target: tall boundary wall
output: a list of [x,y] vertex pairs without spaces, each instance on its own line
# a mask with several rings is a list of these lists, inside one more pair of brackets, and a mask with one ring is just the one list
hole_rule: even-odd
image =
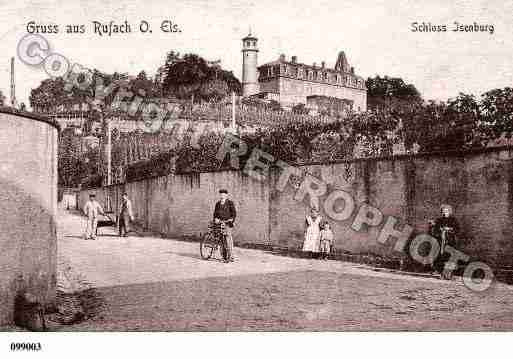
[[[393,241],[384,245],[377,241],[378,234],[389,215],[398,219],[397,228],[401,229],[404,224],[412,225],[417,233],[427,231],[428,221],[438,216],[440,203],[452,204],[464,232],[456,247],[475,260],[481,260],[494,267],[506,268],[513,267],[513,147],[501,147],[455,153],[407,155],[384,158],[361,159],[324,164],[305,165],[297,167],[304,174],[308,173],[327,183],[327,191],[320,199],[321,214],[325,217],[324,202],[328,194],[338,189],[350,193],[354,199],[356,207],[349,219],[339,222],[330,220],[335,236],[335,249],[356,254],[370,254],[397,258],[399,254],[393,251]],[[106,204],[107,194],[116,208],[122,192],[126,190],[133,203],[136,220],[146,228],[169,237],[192,236],[206,231],[220,188],[227,188],[236,205],[238,213],[234,235],[235,242],[265,245],[294,249],[302,248],[305,217],[309,210],[310,201],[307,195],[301,202],[295,199],[299,184],[290,181],[282,192],[276,186],[281,170],[273,167],[268,177],[261,182],[238,171],[225,171],[162,176],[93,190],[81,190],[78,203],[82,208],[90,192],[97,193],[99,200]],[[377,227],[363,227],[359,232],[350,228],[359,208],[364,202],[377,208],[384,214],[384,221]],[[337,210],[343,210],[343,201],[334,204]]]
[[0,325],[9,325],[13,323],[17,315],[23,315],[15,305],[19,298],[31,298],[31,303],[53,307],[56,293],[57,235],[56,217],[57,213],[57,150],[59,126],[56,122],[30,113],[16,111],[8,108],[0,108],[0,200],[2,204],[0,208]]

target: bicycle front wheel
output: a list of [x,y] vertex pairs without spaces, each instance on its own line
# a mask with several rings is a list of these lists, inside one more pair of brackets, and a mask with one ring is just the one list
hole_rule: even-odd
[[200,254],[203,259],[207,260],[211,258],[216,246],[216,244],[212,234],[208,233],[203,236],[203,237],[200,243]]

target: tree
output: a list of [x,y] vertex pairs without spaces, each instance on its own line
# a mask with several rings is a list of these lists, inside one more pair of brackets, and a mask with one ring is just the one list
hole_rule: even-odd
[[163,85],[165,74],[165,66],[163,65],[158,68],[153,80],[154,84],[154,88],[155,88],[157,92],[159,97],[163,97],[164,96],[163,89]]
[[31,107],[37,112],[44,112],[55,111],[58,106],[64,106],[69,103],[70,99],[65,92],[64,86],[65,84],[63,78],[58,78],[54,79],[44,79],[37,88],[31,90],[31,93],[29,99]]
[[73,187],[79,184],[82,172],[80,148],[80,144],[81,138],[74,133],[74,129],[70,128],[67,128],[60,132],[59,138],[58,159],[58,173],[59,185],[66,187]]
[[159,95],[159,90],[153,80],[147,77],[146,73],[143,69],[135,78],[129,80],[128,86],[131,92],[138,96],[145,98],[151,98],[155,97]]
[[463,150],[482,146],[484,142],[479,129],[482,117],[479,104],[474,96],[461,93],[455,98],[450,99],[446,102],[440,102],[430,101],[422,105],[418,104],[410,107],[409,111],[404,109],[397,117],[401,119],[401,126],[399,130],[400,135],[404,142],[407,149],[411,149],[414,144],[418,144],[420,152],[429,152],[459,150]]
[[197,100],[218,100],[228,95],[232,92],[240,93],[241,89],[241,85],[238,79],[230,72],[222,69],[217,64],[212,65],[199,55],[193,54],[186,54],[182,57],[178,52],[171,51],[167,54],[164,68],[163,93],[167,96],[174,96],[181,99],[188,99],[193,98]]
[[504,135],[508,139],[512,137],[513,133],[513,88],[509,87],[501,89],[494,89],[483,94],[480,106],[482,113],[482,122],[481,129],[487,137],[489,139],[497,139]]
[[369,110],[389,110],[397,106],[410,103],[418,103],[423,101],[419,92],[413,84],[407,84],[400,78],[384,76],[384,77],[377,76],[373,78],[369,77],[366,81],[367,93],[367,106]]
[[457,149],[467,149],[476,147],[480,147],[483,143],[479,128],[482,118],[481,110],[478,102],[474,95],[460,93],[456,98],[447,100],[447,110],[445,114],[447,126],[450,128],[449,134],[455,140]]
[[4,106],[5,105],[5,101],[6,97],[3,94],[1,90],[0,91],[0,106]]
[[214,79],[216,80],[211,80],[202,84],[199,89],[199,96],[203,99],[209,101],[215,101],[217,102],[221,100],[229,94],[229,87],[227,83],[221,80]]

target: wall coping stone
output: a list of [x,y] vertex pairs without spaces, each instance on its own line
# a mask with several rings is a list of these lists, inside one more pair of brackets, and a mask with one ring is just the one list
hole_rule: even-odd
[[60,133],[61,127],[57,121],[43,115],[31,112],[26,111],[22,111],[11,107],[0,106],[0,113],[14,115],[23,117],[37,121],[46,123],[56,128]]
[[[513,145],[503,145],[503,146],[476,148],[477,149],[464,150],[429,152],[413,154],[403,154],[397,155],[359,158],[355,158],[344,160],[339,160],[323,162],[310,162],[291,165],[297,167],[316,166],[321,165],[330,166],[328,165],[343,164],[365,162],[392,161],[398,161],[413,160],[419,158],[461,157],[474,156],[487,153],[492,153],[496,152],[509,151],[513,152]],[[170,173],[168,175],[172,174],[176,176],[197,176],[203,173],[232,172],[241,172],[240,169],[223,168],[214,170],[199,172],[194,171]],[[129,182],[119,183],[101,187],[99,188],[105,188],[123,185],[166,176],[166,175],[155,175]],[[270,169],[277,168],[277,166],[272,165]]]

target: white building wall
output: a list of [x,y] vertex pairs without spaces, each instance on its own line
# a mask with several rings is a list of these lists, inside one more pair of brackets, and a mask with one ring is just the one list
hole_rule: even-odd
[[285,105],[293,105],[298,103],[302,103],[306,104],[306,97],[314,95],[319,95],[351,100],[353,101],[353,111],[366,111],[367,105],[367,97],[366,90],[354,88],[339,86],[323,83],[318,83],[295,79],[281,77],[275,81],[279,82],[280,102]]

